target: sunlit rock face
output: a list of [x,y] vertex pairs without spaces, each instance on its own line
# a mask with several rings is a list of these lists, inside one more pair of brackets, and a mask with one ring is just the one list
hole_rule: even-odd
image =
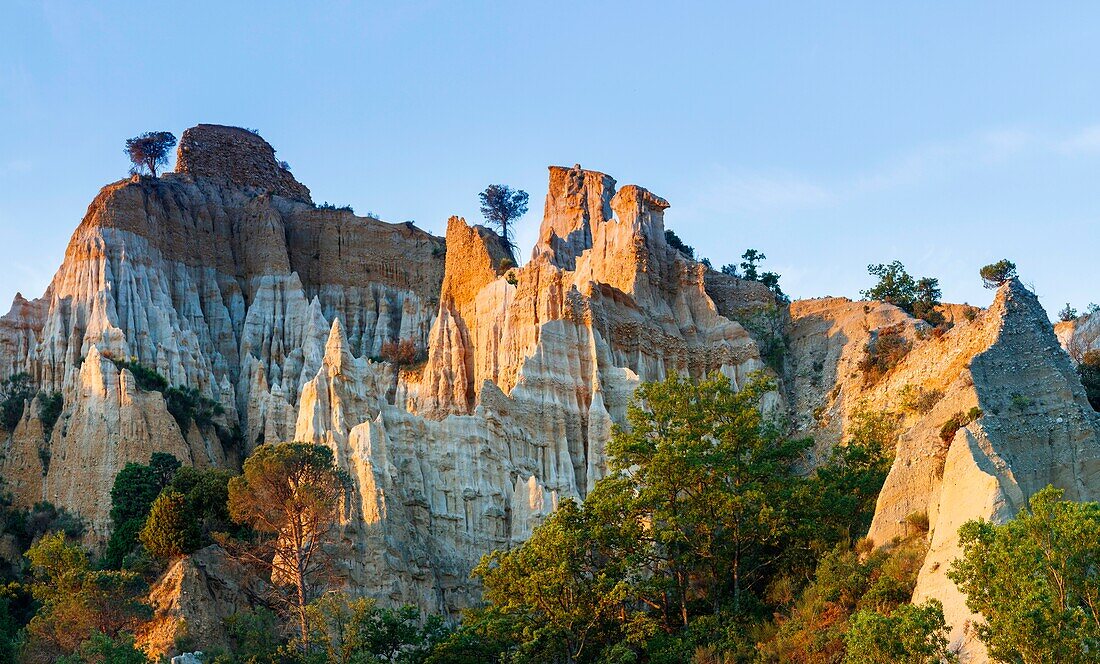
[[[109,535],[109,490],[114,476],[128,461],[147,462],[152,451],[168,451],[190,465],[235,467],[257,444],[295,439],[328,445],[353,482],[342,517],[343,569],[350,591],[453,615],[479,598],[469,573],[484,552],[521,543],[564,498],[583,498],[607,471],[606,445],[638,384],[677,373],[699,376],[718,370],[739,386],[762,369],[760,314],[777,321],[787,348],[768,407],[789,418],[793,433],[815,438],[811,467],[845,439],[861,411],[890,411],[901,417],[895,463],[881,494],[870,536],[879,545],[905,533],[907,515],[925,512],[931,525],[931,547],[917,587],[917,598],[939,597],[968,657],[985,656],[964,630],[970,614],[944,573],[957,551],[956,527],[969,518],[1007,519],[1047,482],[1063,488],[1071,498],[1094,499],[1099,490],[1097,423],[1060,341],[1067,347],[1096,345],[1090,317],[1053,329],[1032,294],[1015,281],[1004,285],[988,311],[949,305],[943,311],[955,327],[940,336],[893,305],[828,298],[779,304],[764,285],[711,271],[665,244],[665,199],[582,167],[551,167],[539,241],[521,268],[492,232],[453,216],[442,239],[407,224],[392,224],[309,203],[309,191],[276,162],[271,146],[249,131],[203,124],[183,134],[178,172],[108,184],[90,206],[47,293],[32,301],[19,296],[0,324],[0,377],[26,371],[41,390],[63,394],[62,414],[51,430],[41,416],[42,396],[27,404],[20,426],[4,441],[3,478],[21,506],[45,499],[78,512],[90,523],[89,544]],[[181,429],[160,392],[144,390],[127,361],[152,367],[174,385],[191,387],[220,406],[212,422]],[[882,378],[868,383],[858,366],[866,345],[890,327],[912,343],[910,354]],[[383,347],[399,340],[411,340],[424,360],[396,367]],[[974,407],[983,413],[945,442],[939,434],[944,421]],[[162,603],[170,619],[179,609],[168,584]],[[936,395],[919,410],[910,403],[916,393]]]
[[[819,450],[827,450],[843,438],[858,411],[891,412],[900,415],[900,434],[895,461],[879,497],[869,536],[878,546],[911,534],[906,516],[927,513],[930,526],[930,548],[919,576],[914,600],[941,599],[953,638],[968,663],[988,660],[969,625],[977,618],[966,609],[964,597],[946,576],[951,562],[961,554],[956,531],[967,520],[981,518],[1003,523],[1024,508],[1030,496],[1049,484],[1064,489],[1067,499],[1100,500],[1100,433],[1096,416],[1046,314],[1034,296],[1015,279],[1002,286],[989,310],[954,316],[955,326],[940,337],[892,305],[829,298],[793,303],[787,385],[798,427],[817,438]],[[857,366],[871,337],[892,326],[900,326],[913,348],[901,363],[880,380],[869,386]],[[944,423],[957,413],[966,413],[979,407],[981,415],[945,441],[941,435]],[[917,392],[937,394],[927,411],[913,408]]]
[[[563,498],[582,498],[606,472],[605,445],[638,383],[677,373],[724,372],[739,384],[762,365],[756,345],[742,326],[719,312],[773,303],[763,286],[712,273],[665,245],[663,214],[669,203],[637,186],[616,190],[613,178],[590,171],[552,167],[542,231],[531,262],[519,268],[493,232],[452,217],[445,241],[407,224],[392,224],[310,204],[308,191],[275,161],[272,148],[250,131],[202,124],[182,136],[176,174],[120,181],[102,189],[73,236],[64,262],[43,298],[18,298],[0,324],[0,373],[28,372],[40,389],[64,394],[62,414],[48,437],[36,402],[28,405],[23,420],[6,443],[3,477],[21,505],[45,499],[78,512],[91,523],[90,544],[109,535],[109,490],[114,476],[128,461],[146,462],[153,451],[166,451],[195,466],[237,466],[256,444],[293,439],[329,445],[353,481],[342,530],[352,553],[343,561],[350,589],[397,603],[414,603],[426,610],[452,612],[478,599],[468,573],[485,552],[522,542]],[[176,386],[189,386],[220,405],[213,423],[179,428],[160,392],[141,389],[125,361],[150,366]],[[411,339],[427,361],[400,368],[383,359],[384,344]]]

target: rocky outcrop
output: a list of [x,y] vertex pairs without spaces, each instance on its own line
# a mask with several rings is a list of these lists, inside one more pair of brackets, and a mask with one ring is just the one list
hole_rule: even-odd
[[[638,187],[629,187],[618,193],[602,192],[615,202],[615,217],[594,218],[561,203],[548,204],[547,226],[586,240],[573,243],[572,269],[557,265],[548,246],[522,268],[501,269],[505,255],[496,237],[455,217],[448,222],[446,270],[425,366],[415,375],[403,375],[395,400],[376,399],[387,380],[384,368],[357,358],[347,350],[341,326],[334,324],[320,371],[303,389],[295,438],[331,445],[352,476],[357,495],[345,516],[345,533],[356,551],[348,570],[352,585],[394,602],[413,602],[428,610],[459,608],[477,600],[468,572],[486,551],[522,542],[563,497],[582,498],[605,471],[604,447],[614,421],[622,422],[631,393],[640,380],[660,379],[672,371],[723,371],[739,382],[761,365],[755,344],[742,326],[720,315],[706,292],[703,269],[665,246],[661,214],[668,203]],[[547,201],[563,200],[554,180]]]
[[[452,217],[445,242],[407,224],[389,224],[341,210],[315,208],[274,161],[272,148],[249,131],[204,125],[185,132],[176,174],[120,181],[103,189],[72,238],[63,264],[42,299],[19,299],[0,323],[0,367],[8,374],[26,370],[42,389],[63,392],[64,413],[48,439],[32,404],[8,444],[3,472],[21,505],[47,499],[79,512],[92,523],[92,542],[107,536],[110,481],[122,465],[164,450],[193,465],[235,465],[257,443],[294,439],[329,445],[356,485],[342,524],[355,553],[345,561],[349,590],[434,611],[452,612],[477,600],[468,573],[484,552],[523,541],[563,497],[582,498],[605,471],[604,446],[639,380],[661,379],[670,373],[723,371],[739,383],[762,365],[751,333],[722,313],[759,307],[768,292],[725,276],[718,280],[664,243],[664,200],[637,186],[615,189],[614,179],[588,170],[552,168],[541,240],[527,266],[508,266],[509,255],[493,232]],[[139,390],[123,360],[153,367],[173,384],[193,387],[223,407],[212,425],[180,431],[159,393]],[[411,339],[428,357],[422,366],[398,367],[381,360],[383,344]]]
[[276,161],[274,149],[253,130],[212,124],[201,124],[184,131],[178,146],[176,172],[205,178],[224,179],[238,186],[259,188],[283,197],[312,203],[309,190],[294,178],[285,162]]
[[190,555],[174,560],[150,590],[148,602],[153,611],[153,617],[141,626],[136,635],[137,645],[156,661],[176,655],[179,647],[195,647],[206,650],[227,649],[231,646],[226,630],[225,619],[254,606],[263,596],[263,584],[246,569],[231,559],[219,546],[209,546]]
[[[1007,520],[1024,507],[1030,496],[1050,483],[1065,490],[1068,499],[1095,500],[1100,496],[1100,429],[1067,355],[1059,346],[1051,324],[1035,296],[1015,280],[1003,285],[988,311],[958,317],[953,328],[940,336],[891,305],[834,299],[803,301],[792,305],[790,376],[794,413],[801,428],[817,437],[820,451],[841,441],[859,412],[894,413],[900,426],[894,463],[881,493],[869,537],[879,545],[910,534],[909,514],[927,514],[930,526],[930,548],[919,576],[914,600],[935,597],[943,602],[953,638],[967,662],[986,662],[984,650],[968,628],[973,620],[962,595],[945,574],[959,553],[957,529],[969,519]],[[881,330],[901,329],[913,348],[900,363],[879,380],[869,383],[857,366],[866,346]],[[967,415],[957,431],[944,430],[944,425],[957,414]]]
[[[114,473],[127,461],[147,461],[152,451],[168,451],[195,465],[241,458],[255,443],[292,436],[300,389],[319,369],[332,319],[342,319],[350,348],[359,356],[377,356],[386,342],[406,337],[424,348],[434,318],[443,271],[443,242],[409,224],[389,224],[343,211],[324,209],[220,178],[174,173],[156,179],[139,177],[109,185],[96,197],[68,245],[64,262],[43,297],[30,302],[19,296],[9,314],[0,319],[0,367],[7,373],[28,372],[41,390],[63,392],[65,409],[48,442],[35,432],[33,407],[12,438],[2,467],[12,489],[25,505],[40,500],[59,501],[90,519],[100,537],[106,527],[106,495]],[[181,432],[165,411],[160,395],[131,389],[107,359],[134,361],[157,370],[172,385],[188,385],[223,407],[218,426]],[[238,426],[241,436],[226,435]]]
[[[110,481],[124,464],[166,450],[190,465],[236,466],[256,444],[293,439],[329,445],[355,488],[341,518],[348,591],[453,614],[479,598],[469,573],[483,553],[522,542],[564,498],[583,498],[606,471],[605,446],[639,382],[719,371],[741,386],[755,370],[774,371],[780,388],[768,407],[786,409],[796,433],[816,439],[814,462],[842,443],[865,412],[893,412],[898,423],[897,457],[879,499],[870,537],[879,545],[906,533],[906,516],[926,512],[931,526],[930,548],[916,596],[941,598],[959,641],[978,659],[982,654],[964,634],[969,613],[943,572],[957,551],[956,527],[968,518],[1008,519],[1039,488],[1053,482],[1073,498],[1092,499],[1100,489],[1097,423],[1059,341],[1092,344],[1090,318],[1054,331],[1032,294],[1015,281],[1003,286],[990,310],[944,306],[951,330],[943,334],[888,304],[828,298],[783,304],[764,285],[711,271],[665,244],[664,215],[670,203],[647,190],[580,167],[552,167],[539,239],[526,266],[517,267],[494,233],[453,216],[443,240],[415,228],[310,205],[308,191],[275,163],[272,147],[246,130],[203,125],[183,134],[178,171],[158,179],[137,177],[106,186],[88,209],[47,292],[36,301],[17,296],[10,313],[0,319],[0,377],[27,371],[42,391],[61,391],[65,406],[52,432],[39,417],[39,400],[27,404],[21,423],[7,438],[0,472],[20,505],[48,499],[87,518],[92,543],[107,536]],[[173,567],[157,592],[159,625],[145,641],[165,643],[172,626],[200,609],[184,607],[183,590],[218,606],[234,606],[241,594],[211,591],[220,576],[199,555]],[[181,430],[158,392],[139,389],[129,361],[152,367],[175,385],[188,385],[222,407],[212,423]],[[868,380],[859,366],[866,349],[888,333],[903,336],[912,350],[883,376]],[[409,340],[426,360],[401,367],[383,359],[384,345]],[[975,411],[954,435],[940,435],[946,420]]]
[[1068,321],[1059,321],[1054,327],[1059,342],[1075,363],[1079,363],[1088,351],[1100,349],[1100,316],[1093,311]]

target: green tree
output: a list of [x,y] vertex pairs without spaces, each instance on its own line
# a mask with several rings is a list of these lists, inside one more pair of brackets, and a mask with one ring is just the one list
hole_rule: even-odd
[[121,632],[116,638],[97,631],[87,640],[82,643],[73,654],[59,658],[56,664],[148,664],[149,660],[144,653],[135,646],[134,636]]
[[197,549],[200,543],[200,535],[198,525],[188,510],[184,495],[171,489],[166,489],[154,500],[149,514],[139,535],[140,540],[152,556],[166,560],[192,552]]
[[844,664],[937,664],[957,661],[956,656],[950,651],[947,637],[949,630],[945,622],[940,602],[934,599],[920,605],[903,604],[888,615],[865,609],[853,616],[846,637],[847,651]]
[[310,604],[307,611],[312,651],[321,655],[320,659],[329,664],[422,664],[447,631],[440,616],[430,616],[422,620],[419,611],[411,605],[397,609],[378,608],[373,600],[362,598],[351,599],[342,593],[328,593]]
[[1076,368],[1086,392],[1087,397],[1094,410],[1100,411],[1100,350],[1090,350],[1085,353]]
[[871,288],[861,292],[865,299],[887,302],[907,311],[911,311],[917,296],[917,283],[900,261],[896,260],[888,264],[870,264],[867,269],[870,275],[878,278],[878,282]]
[[938,279],[930,277],[915,279],[908,273],[900,261],[896,260],[888,264],[873,264],[868,266],[869,275],[879,278],[877,282],[872,288],[860,292],[865,299],[886,302],[895,305],[908,313],[933,325],[941,325],[944,321],[944,316],[935,309],[941,302],[942,293]]
[[153,453],[149,465],[129,463],[117,474],[111,490],[111,505],[110,516],[113,527],[102,562],[109,568],[117,569],[121,567],[124,559],[139,542],[139,536],[153,503],[179,466],[179,462],[173,456],[162,453]]
[[186,513],[196,526],[201,538],[201,547],[213,542],[213,533],[225,532],[237,535],[243,535],[240,528],[231,519],[228,507],[228,484],[235,475],[230,471],[222,469],[211,469],[201,470],[190,467],[179,468],[168,488],[183,494],[186,504]]
[[635,613],[627,606],[633,590],[626,583],[629,562],[625,556],[627,533],[640,530],[632,523],[620,529],[605,509],[621,502],[621,495],[610,499],[605,494],[620,487],[602,481],[582,507],[569,498],[519,547],[510,551],[498,550],[488,554],[473,573],[483,581],[485,598],[494,610],[481,618],[494,617],[497,621],[496,628],[510,632],[521,644],[514,658],[521,662],[606,662],[607,651],[626,636],[621,623],[626,612]]
[[766,256],[760,251],[753,249],[747,249],[742,256],[741,270],[743,271],[744,279],[754,281],[760,281],[758,269],[758,264],[767,259]]
[[22,417],[26,402],[34,397],[35,392],[30,374],[25,373],[17,373],[0,382],[0,423],[6,431],[13,432]]
[[146,588],[144,581],[136,573],[94,570],[90,566],[87,555],[79,546],[66,542],[64,533],[45,535],[26,554],[30,566],[32,595],[39,605],[38,611],[27,626],[27,643],[24,649],[24,659],[33,662],[52,662],[65,655],[74,653],[97,631],[115,638],[121,631],[133,629],[140,620],[149,616],[148,607],[142,603],[141,598]]
[[943,314],[935,309],[941,304],[942,292],[940,288],[938,278],[924,277],[917,281],[914,301],[911,314],[935,326],[942,325],[945,320]]
[[627,502],[626,518],[642,526],[636,534],[641,545],[635,559],[644,569],[648,579],[639,583],[646,600],[659,608],[665,627],[688,626],[689,602],[699,595],[713,600],[727,592],[736,613],[746,606],[745,595],[764,581],[778,559],[777,550],[792,529],[789,504],[794,466],[810,441],[786,439],[759,411],[760,401],[775,385],[760,376],[738,391],[725,376],[715,375],[697,382],[678,377],[640,386],[627,413],[630,428],[616,427],[607,448],[614,481],[629,483],[630,492],[621,491],[617,498]]
[[503,245],[510,253],[514,245],[510,224],[524,215],[528,209],[528,194],[521,190],[512,190],[509,186],[494,184],[488,186],[479,196],[481,204],[481,212],[489,224],[499,229],[500,237]]
[[269,570],[274,583],[287,592],[279,598],[296,619],[302,648],[307,651],[309,644],[307,605],[325,590],[334,573],[333,558],[339,510],[346,493],[347,476],[336,468],[331,449],[313,444],[294,442],[262,445],[245,461],[242,475],[232,478],[228,487],[230,515],[236,523],[249,526],[256,536],[245,546],[233,546],[247,561]]
[[986,288],[995,289],[1004,283],[1018,276],[1015,263],[1007,259],[1003,259],[999,261],[982,267],[980,271],[980,275]]
[[176,138],[171,132],[147,132],[127,140],[125,144],[125,151],[132,163],[131,173],[137,174],[146,169],[153,177],[157,177],[157,170],[168,164],[168,156],[171,149],[176,143]]
[[1093,662],[1100,647],[1100,504],[1062,501],[1062,491],[1049,486],[1031,497],[1030,507],[1002,526],[979,520],[966,523],[958,532],[964,555],[953,563],[948,575],[967,596],[967,606],[986,619],[976,627],[993,660],[1028,664]]

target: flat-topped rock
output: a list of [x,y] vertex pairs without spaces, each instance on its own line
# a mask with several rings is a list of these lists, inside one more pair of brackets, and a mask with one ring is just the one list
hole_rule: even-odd
[[227,179],[234,184],[265,189],[277,195],[293,199],[312,202],[309,189],[295,179],[288,169],[275,159],[275,149],[258,134],[243,128],[209,124],[201,124],[184,131],[178,146],[176,172],[202,177]]

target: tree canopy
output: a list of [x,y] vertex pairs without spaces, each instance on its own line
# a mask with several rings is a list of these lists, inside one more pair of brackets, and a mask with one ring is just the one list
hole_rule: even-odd
[[487,222],[498,230],[503,243],[510,252],[514,246],[514,239],[510,224],[524,215],[528,209],[528,194],[521,190],[514,190],[506,185],[494,184],[488,186],[479,196],[481,203],[481,211]]
[[482,581],[487,607],[468,616],[465,626],[441,646],[456,661],[494,661],[503,651],[512,662],[683,662],[702,644],[733,657],[750,657],[756,646],[751,635],[774,607],[767,589],[782,579],[801,580],[811,575],[817,557],[864,528],[885,474],[882,452],[854,440],[809,477],[797,470],[810,441],[788,438],[761,406],[775,385],[760,375],[739,389],[721,374],[695,380],[677,376],[638,387],[627,414],[628,426],[615,428],[607,449],[611,474],[599,481],[581,504],[566,499],[520,547],[487,555],[474,572]]
[[335,528],[346,490],[347,476],[336,468],[331,448],[306,443],[291,442],[259,446],[245,462],[242,475],[233,478],[228,485],[229,514],[236,523],[250,527],[256,537],[236,548],[248,561],[270,570],[272,582],[285,591],[278,598],[296,618],[303,649],[308,648],[309,640],[307,606],[324,591],[334,570],[332,548],[336,541]]
[[1017,277],[1017,271],[1015,263],[1007,259],[1003,259],[997,262],[981,267],[980,274],[984,286],[989,289],[995,289],[1007,281]]
[[176,137],[170,132],[160,131],[156,132],[147,132],[127,140],[125,144],[125,150],[132,163],[131,172],[135,174],[147,170],[153,177],[157,177],[157,169],[168,164],[168,156],[172,147],[176,146]]
[[994,661],[1033,664],[1095,662],[1100,643],[1100,504],[1064,501],[1062,491],[1049,486],[1030,498],[1029,508],[1001,526],[985,521],[969,521],[958,531],[964,555],[953,563],[948,575],[967,596],[967,607],[986,618],[976,629]]
[[896,260],[888,264],[873,264],[868,266],[869,275],[879,278],[877,282],[872,288],[860,292],[866,299],[886,302],[895,305],[908,313],[933,325],[938,325],[944,323],[944,316],[934,309],[939,305],[942,294],[938,279],[930,277],[915,279],[908,273],[904,265],[900,261]]

